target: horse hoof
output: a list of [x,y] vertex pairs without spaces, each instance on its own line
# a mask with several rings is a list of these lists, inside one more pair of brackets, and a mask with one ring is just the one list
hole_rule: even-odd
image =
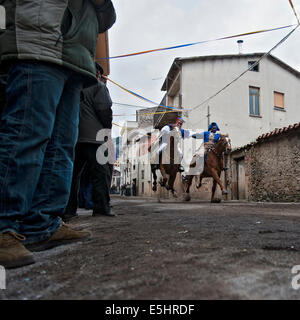
[[198,184],[196,186],[197,190],[198,189],[202,186]]
[[174,198],[178,198],[177,193],[176,192],[172,192],[172,194]]
[[191,199],[190,195],[188,194],[187,194],[184,199],[186,201],[190,201]]
[[221,201],[221,199],[213,199],[212,198],[211,203],[220,203]]
[[222,195],[227,195],[228,193],[228,192],[225,188],[222,192]]

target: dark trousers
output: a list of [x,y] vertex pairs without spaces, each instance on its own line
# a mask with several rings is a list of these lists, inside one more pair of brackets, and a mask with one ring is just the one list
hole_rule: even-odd
[[97,162],[96,154],[99,144],[87,143],[77,143],[75,150],[75,157],[71,190],[69,200],[64,214],[72,215],[76,213],[78,205],[78,196],[80,184],[80,178],[84,168],[87,170],[92,182],[92,198],[94,205],[93,213],[104,213],[109,212],[110,208],[109,201],[110,203],[110,198],[109,194],[111,181],[111,169],[109,163],[101,165]]

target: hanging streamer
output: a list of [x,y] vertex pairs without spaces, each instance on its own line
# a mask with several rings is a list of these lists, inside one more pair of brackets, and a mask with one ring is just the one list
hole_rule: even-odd
[[96,60],[110,59],[114,59],[127,57],[139,55],[146,54],[154,52],[163,51],[181,48],[200,44],[217,41],[229,39],[239,37],[247,36],[255,34],[269,32],[278,30],[288,28],[295,26],[296,25],[289,25],[270,29],[266,29],[255,31],[244,33],[228,36],[215,39],[201,41],[185,44],[173,46],[162,48],[154,49],[143,51],[127,54],[109,57],[101,58],[100,58]]
[[161,104],[158,103],[148,99],[132,91],[127,89],[120,85],[115,82],[107,77],[108,76],[102,76],[102,77],[111,82],[120,88],[128,93],[129,93],[143,100],[151,103],[152,104],[156,105],[158,107],[162,107],[168,109],[172,109],[172,110],[181,112],[183,110]]
[[294,7],[292,0],[289,0],[289,2],[292,8],[298,23],[299,25],[300,23],[298,17],[298,16]]

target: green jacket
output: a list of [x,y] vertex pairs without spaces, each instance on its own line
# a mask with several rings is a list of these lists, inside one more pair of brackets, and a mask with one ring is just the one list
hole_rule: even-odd
[[98,36],[98,33],[102,33],[109,29],[114,23],[116,19],[115,11],[111,0],[106,0],[104,4],[100,6],[95,6],[92,0],[0,0],[0,5],[4,6],[6,13],[6,29],[0,33],[0,62],[3,67],[8,64],[7,62],[13,59],[36,60],[52,63],[67,67],[90,77],[96,80],[96,73],[94,61],[95,54]]

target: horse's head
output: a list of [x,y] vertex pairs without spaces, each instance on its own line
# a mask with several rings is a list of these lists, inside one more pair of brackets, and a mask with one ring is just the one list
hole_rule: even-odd
[[220,137],[221,136],[218,142],[218,145],[219,143],[221,147],[223,152],[227,153],[227,154],[231,152],[231,141],[228,135],[229,134],[227,134],[222,135],[221,133]]

